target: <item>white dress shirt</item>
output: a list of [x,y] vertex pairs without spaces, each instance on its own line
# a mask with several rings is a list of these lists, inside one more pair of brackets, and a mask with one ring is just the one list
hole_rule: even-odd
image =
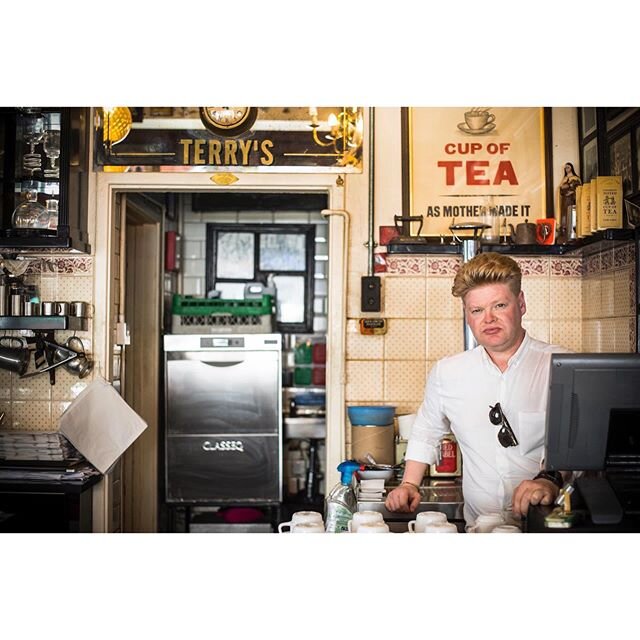
[[[543,453],[550,361],[552,352],[568,352],[566,348],[537,341],[526,334],[523,341],[503,372],[495,365],[482,346],[438,361],[428,377],[424,398],[412,427],[405,458],[429,464],[436,462],[436,452],[440,438],[450,431],[456,436],[463,458],[463,475],[464,515],[467,525],[473,524],[478,514],[510,510],[513,491],[522,480],[533,478],[541,468]],[[489,411],[498,401],[519,442],[515,447],[504,448],[497,439],[499,427],[489,421]]]

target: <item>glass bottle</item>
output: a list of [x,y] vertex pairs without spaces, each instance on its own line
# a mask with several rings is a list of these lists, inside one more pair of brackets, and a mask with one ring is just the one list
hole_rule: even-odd
[[46,209],[49,217],[48,222],[48,228],[52,230],[57,230],[58,222],[59,204],[58,200],[52,198],[45,201]]
[[44,206],[37,201],[38,193],[36,189],[28,188],[23,193],[24,200],[17,206],[12,215],[12,226],[15,228],[47,228],[49,221],[49,214]]

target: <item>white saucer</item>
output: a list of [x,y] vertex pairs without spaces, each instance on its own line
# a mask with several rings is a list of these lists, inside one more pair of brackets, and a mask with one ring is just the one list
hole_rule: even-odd
[[478,130],[470,129],[465,122],[462,122],[457,125],[460,130],[466,133],[474,135],[480,135],[485,134],[491,131],[496,127],[495,123],[489,123],[482,128]]

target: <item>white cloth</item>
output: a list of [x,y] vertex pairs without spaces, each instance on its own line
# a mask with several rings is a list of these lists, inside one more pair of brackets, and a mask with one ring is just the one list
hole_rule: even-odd
[[61,417],[59,423],[59,430],[89,462],[104,474],[147,427],[147,423],[131,408],[109,382],[98,376],[73,400]]
[[[522,480],[533,478],[541,468],[543,450],[551,352],[569,352],[563,347],[538,341],[525,334],[522,344],[509,361],[507,369],[502,373],[481,346],[438,361],[429,375],[425,389],[425,396],[413,424],[404,459],[433,464],[435,460],[439,439],[450,431],[456,436],[463,458],[463,474],[464,516],[467,524],[472,525],[478,514],[510,510],[513,491]],[[499,428],[489,421],[489,411],[498,401],[519,442],[515,447],[504,448],[497,439]]]

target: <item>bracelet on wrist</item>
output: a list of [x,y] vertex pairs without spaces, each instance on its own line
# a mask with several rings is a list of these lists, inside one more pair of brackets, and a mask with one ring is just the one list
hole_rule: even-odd
[[564,481],[560,472],[554,471],[541,471],[532,479],[536,480],[539,479],[543,479],[551,482],[557,486],[560,489],[564,486]]
[[402,481],[399,486],[408,485],[413,487],[418,491],[420,491],[420,486],[415,483],[407,481]]

